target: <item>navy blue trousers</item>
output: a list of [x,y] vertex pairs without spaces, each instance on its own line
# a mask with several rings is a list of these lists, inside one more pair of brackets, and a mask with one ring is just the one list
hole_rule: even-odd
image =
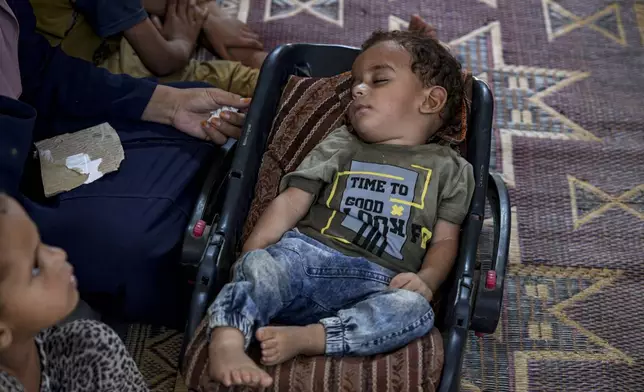
[[[85,119],[82,123],[58,119],[49,129],[47,137],[108,121],[118,132],[126,155],[117,172],[111,173],[94,182],[59,195],[45,205],[27,202],[27,210],[39,228],[44,242],[66,249],[78,279],[81,295],[100,311],[108,304],[111,312],[115,312],[129,320],[174,325],[184,303],[179,294],[183,284],[179,274],[180,248],[189,217],[203,180],[202,169],[217,151],[217,147],[185,135],[172,127],[139,121],[111,121],[107,119]],[[92,303],[92,297],[106,300]]]

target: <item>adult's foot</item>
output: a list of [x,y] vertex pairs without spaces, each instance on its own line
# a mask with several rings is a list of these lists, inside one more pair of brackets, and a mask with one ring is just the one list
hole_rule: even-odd
[[409,31],[419,32],[423,35],[431,37],[437,40],[437,32],[435,28],[430,24],[425,21],[418,15],[412,15],[409,25]]
[[325,354],[326,337],[324,328],[322,324],[313,324],[303,327],[297,326],[275,327],[268,327],[260,328],[255,335],[261,344],[262,354],[261,362],[266,365],[273,365],[282,363],[300,354],[311,356]]
[[209,347],[209,374],[210,378],[223,384],[228,387],[232,385],[244,385],[252,387],[267,387],[271,385],[273,381],[271,377],[264,371],[258,367],[252,359],[245,353],[244,346],[244,336],[238,329],[227,327],[218,327],[213,330]]

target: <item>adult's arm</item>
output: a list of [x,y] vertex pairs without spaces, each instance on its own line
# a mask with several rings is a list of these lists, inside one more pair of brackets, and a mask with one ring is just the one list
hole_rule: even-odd
[[23,91],[20,99],[34,107],[42,119],[54,114],[81,117],[100,117],[140,119],[156,87],[156,83],[147,80],[137,79],[124,75],[114,75],[85,61],[68,56],[59,47],[51,47],[44,37],[36,32],[36,22],[30,2],[22,0],[7,0],[20,25],[19,58]]

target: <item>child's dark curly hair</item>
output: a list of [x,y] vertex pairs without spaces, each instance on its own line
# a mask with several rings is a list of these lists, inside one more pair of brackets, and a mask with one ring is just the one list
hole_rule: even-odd
[[362,52],[381,42],[392,41],[406,49],[412,57],[411,69],[423,83],[425,87],[442,86],[448,92],[447,100],[441,116],[445,127],[460,122],[459,114],[461,110],[464,91],[464,84],[461,73],[461,65],[451,53],[436,39],[410,31],[394,31],[390,32],[376,31],[362,46]]

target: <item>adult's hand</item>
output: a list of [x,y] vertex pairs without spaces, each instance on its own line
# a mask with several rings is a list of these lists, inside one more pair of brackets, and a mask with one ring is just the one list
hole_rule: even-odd
[[224,106],[228,106],[243,110],[249,106],[250,99],[241,97],[235,94],[214,88],[177,89],[168,86],[158,85],[142,116],[142,120],[172,125],[180,131],[197,138],[212,141],[217,144],[224,144],[229,137],[239,138],[241,131],[245,118],[245,114],[226,111],[222,112],[219,119],[215,120],[211,123],[207,123],[211,112]]

